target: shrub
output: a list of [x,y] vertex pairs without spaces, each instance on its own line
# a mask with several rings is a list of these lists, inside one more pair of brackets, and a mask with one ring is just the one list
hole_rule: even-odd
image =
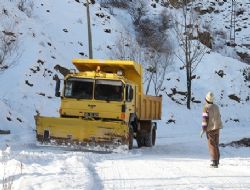
[[100,3],[101,6],[107,8],[113,7],[122,8],[128,8],[129,6],[129,2],[131,1],[117,0],[101,0]]
[[31,17],[33,11],[34,5],[34,4],[33,0],[20,0],[17,5],[19,10],[23,12],[29,17]]
[[1,73],[5,70],[9,68],[10,66],[14,64],[15,60],[12,58],[17,57],[17,37],[15,33],[13,32],[8,31],[6,30],[2,30],[4,31],[0,32],[0,73]]

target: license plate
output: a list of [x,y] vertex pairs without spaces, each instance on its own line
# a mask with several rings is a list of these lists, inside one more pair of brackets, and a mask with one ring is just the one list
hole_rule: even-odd
[[99,117],[99,113],[87,112],[85,112],[84,115],[85,118],[90,118]]

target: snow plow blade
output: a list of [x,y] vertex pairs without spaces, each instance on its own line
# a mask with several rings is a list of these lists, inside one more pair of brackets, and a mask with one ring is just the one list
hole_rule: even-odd
[[86,120],[79,118],[57,118],[51,117],[35,116],[36,126],[36,134],[38,142],[54,142],[57,144],[71,144],[90,145],[88,144],[101,145],[115,144],[128,145],[128,126],[120,121],[106,121]]

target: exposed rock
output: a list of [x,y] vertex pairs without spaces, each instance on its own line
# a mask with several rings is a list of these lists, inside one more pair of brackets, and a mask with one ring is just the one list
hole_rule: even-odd
[[239,32],[243,29],[242,28],[238,28],[234,31]]
[[241,52],[237,52],[239,51],[236,52],[237,54],[241,59],[243,61],[246,63],[250,64],[250,55],[249,54],[244,52],[245,53]]
[[104,29],[104,32],[109,33],[111,33],[111,29]]
[[44,61],[43,61],[39,59],[38,58],[37,63],[40,63],[42,66],[44,63]]
[[34,86],[34,85],[27,80],[25,80],[25,84],[26,84],[31,87]]
[[150,5],[154,8],[156,8],[156,4],[154,3],[153,3]]
[[198,103],[198,104],[202,102],[199,100],[195,100],[195,97],[192,97],[191,100],[193,103]]
[[63,30],[66,34],[68,31],[67,29],[63,29]]
[[224,75],[226,75],[223,70],[218,70],[220,71],[215,71],[216,75],[217,73],[222,79]]
[[169,119],[166,123],[166,124],[175,123],[175,120],[173,119]]
[[250,138],[244,138],[242,139],[237,141],[233,141],[229,143],[224,144],[226,143],[221,143],[220,146],[223,147],[230,146],[238,148],[241,147],[250,147]]
[[244,9],[238,9],[240,10],[236,11],[236,16],[243,15],[244,13]]
[[15,39],[16,37],[15,33],[8,31],[2,31],[5,35],[14,37]]
[[211,49],[212,49],[212,38],[210,33],[206,31],[204,32],[199,32],[198,30],[198,38],[201,43]]
[[185,96],[187,95],[187,92],[177,91],[176,88],[171,88],[172,92],[173,95],[178,94]]
[[105,17],[104,13],[96,13],[96,17],[97,16],[101,18],[104,18]]
[[206,13],[210,14],[215,11],[215,8],[210,6],[211,7],[205,8],[207,9],[203,9],[200,7],[196,7],[193,9],[201,15],[208,14]]
[[229,98],[233,100],[238,102],[239,104],[241,100],[238,96],[234,95],[236,94],[232,94],[228,96]]
[[10,134],[10,130],[0,130],[0,134]]
[[70,72],[70,70],[66,68],[59,65],[57,65],[53,68],[64,76],[68,75]]
[[45,96],[45,93],[38,93],[38,95]]
[[226,45],[232,47],[236,47],[238,45],[234,42],[226,42]]
[[21,123],[24,122],[19,118],[15,118]]

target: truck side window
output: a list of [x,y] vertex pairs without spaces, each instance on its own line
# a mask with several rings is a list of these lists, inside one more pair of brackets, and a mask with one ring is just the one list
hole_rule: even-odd
[[126,101],[127,101],[131,102],[133,98],[133,89],[131,85],[126,85]]

